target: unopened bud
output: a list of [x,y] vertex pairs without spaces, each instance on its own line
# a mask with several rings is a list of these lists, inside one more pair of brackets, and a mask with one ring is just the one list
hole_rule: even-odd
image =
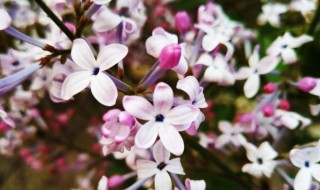
[[161,67],[166,69],[170,69],[178,65],[179,62],[182,54],[181,49],[181,47],[177,44],[171,44],[173,45],[169,45],[163,48],[160,54],[159,59],[159,63]]
[[269,104],[265,105],[262,109],[262,111],[265,117],[269,117],[274,115],[274,109],[272,105]]
[[290,103],[286,100],[281,100],[278,106],[279,108],[280,109],[285,110],[289,110],[290,108]]
[[122,184],[123,183],[125,179],[120,175],[115,175],[111,176],[108,180],[108,187],[111,188],[115,188]]
[[268,83],[267,84],[263,86],[263,91],[268,94],[273,93],[276,89],[276,85],[273,83],[270,82]]
[[305,77],[301,79],[298,83],[298,85],[299,89],[305,92],[309,92],[314,89],[317,85],[317,82],[315,78],[309,77]]
[[183,11],[182,12],[178,12],[175,16],[175,25],[177,29],[178,29],[180,33],[184,32],[190,29],[191,27],[191,23],[189,15],[188,16],[187,12]]

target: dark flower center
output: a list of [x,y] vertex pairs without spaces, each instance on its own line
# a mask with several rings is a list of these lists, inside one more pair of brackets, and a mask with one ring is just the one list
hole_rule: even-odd
[[163,122],[164,120],[164,116],[162,114],[158,114],[155,119],[156,122]]
[[20,62],[18,61],[16,61],[11,64],[14,66],[19,66],[20,64]]
[[262,165],[263,164],[263,160],[260,158],[257,159],[258,164]]
[[100,69],[97,67],[95,68],[94,69],[92,74],[94,75],[97,75],[99,73]]
[[156,167],[160,170],[161,170],[167,165],[163,162],[162,162]]
[[309,169],[310,165],[309,161],[305,161],[304,165],[307,169],[308,167]]
[[280,47],[284,49],[288,47],[288,45],[286,44],[285,44]]

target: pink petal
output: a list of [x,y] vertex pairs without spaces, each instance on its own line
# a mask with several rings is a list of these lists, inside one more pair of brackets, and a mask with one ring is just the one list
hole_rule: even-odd
[[157,163],[154,162],[149,160],[137,160],[137,174],[139,179],[147,178],[152,176],[156,174],[159,170],[157,168]]
[[181,164],[180,158],[175,158],[171,160],[170,159],[167,163],[167,167],[166,165],[165,170],[166,170],[172,173],[183,175],[185,175],[184,170]]
[[93,25],[93,29],[97,31],[98,32],[104,32],[109,31],[117,27],[120,23],[122,21],[120,16],[119,16],[108,9],[106,9],[96,17],[94,22]]
[[84,39],[77,39],[73,41],[73,44],[71,52],[71,56],[75,64],[84,69],[93,70],[94,68],[94,63],[96,62],[95,58],[91,49],[87,43]]
[[102,104],[106,106],[113,106],[116,102],[116,100],[118,96],[118,92],[116,87],[112,80],[105,74],[104,73],[100,73],[97,75],[92,77],[91,83],[90,88],[91,86],[91,91],[96,100],[97,100]]
[[84,89],[90,84],[91,78],[92,73],[88,71],[77,71],[79,72],[75,72],[68,76],[64,81],[62,85],[62,98],[66,99],[67,100]]
[[140,148],[146,149],[151,147],[154,143],[155,142],[158,135],[158,132],[159,128],[164,128],[163,123],[162,123],[150,121],[145,124],[141,126],[137,133],[135,137],[135,145]]
[[115,143],[121,143],[126,140],[129,135],[131,131],[130,127],[126,125],[120,125],[116,135],[115,138]]
[[165,83],[161,82],[162,83],[157,84],[153,96],[154,107],[157,112],[164,115],[165,114],[170,110],[173,104],[173,92],[170,86]]
[[159,163],[163,162],[167,163],[168,159],[169,161],[170,156],[170,152],[165,148],[161,142],[162,141],[159,141],[154,145],[153,150],[153,155],[156,162]]
[[259,89],[260,85],[260,78],[258,74],[254,74],[250,76],[245,83],[244,87],[244,91],[245,95],[247,98],[251,98],[256,95]]
[[197,118],[199,111],[199,109],[191,105],[180,105],[172,109],[165,115],[165,119],[164,122],[174,125],[178,125],[187,124],[192,122]]
[[231,136],[226,134],[224,134],[220,135],[216,140],[215,143],[215,147],[217,148],[221,148],[225,145],[231,141]]
[[161,141],[166,149],[173,154],[178,156],[182,154],[184,150],[184,143],[182,138],[178,131],[171,125],[167,124],[166,124],[162,126],[159,126],[159,136]]
[[185,78],[178,81],[177,85],[177,89],[179,89],[185,91],[188,95],[191,101],[195,100],[196,99],[198,94],[199,94],[199,84],[198,80],[194,77],[193,76],[189,76]]
[[156,174],[155,179],[155,190],[171,190],[172,188],[172,184],[169,174],[164,170],[162,170],[162,171]]
[[11,24],[12,20],[8,13],[3,9],[0,9],[0,21],[1,19],[0,26],[0,31],[8,28]]
[[154,121],[155,119],[156,113],[154,107],[144,98],[137,96],[125,96],[123,99],[123,103],[124,109],[128,112],[133,116],[139,119],[146,120],[150,120]]
[[97,58],[97,61],[98,65],[97,65],[100,69],[102,71],[106,70],[117,64],[119,62],[126,56],[128,52],[128,48],[126,46],[119,44],[111,44],[106,46],[100,51],[100,52]]

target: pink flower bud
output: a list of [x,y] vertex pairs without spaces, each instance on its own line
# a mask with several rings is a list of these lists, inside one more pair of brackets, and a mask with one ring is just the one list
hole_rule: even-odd
[[181,49],[181,47],[177,44],[172,44],[163,48],[160,54],[159,58],[159,62],[160,66],[166,69],[170,69],[178,65],[179,62],[182,54]]
[[278,106],[279,108],[280,109],[285,110],[289,110],[290,108],[290,103],[286,100],[281,100],[281,101]]
[[265,117],[269,117],[274,115],[274,109],[272,105],[269,104],[265,105],[262,109],[262,111]]
[[112,109],[110,110],[103,115],[103,120],[106,121],[111,121],[116,120],[116,119],[121,111],[118,109]]
[[183,11],[182,12],[178,12],[175,16],[175,25],[177,29],[178,29],[180,33],[184,32],[190,29],[191,27],[191,23],[189,15],[188,16],[187,12]]
[[115,188],[122,184],[125,180],[121,175],[115,175],[111,176],[108,180],[108,187],[111,188]]
[[192,123],[190,127],[186,130],[186,133],[191,136],[195,136],[197,133],[197,129],[194,123]]
[[267,84],[263,86],[263,91],[268,94],[273,93],[276,89],[276,85],[273,83],[270,82],[268,83]]
[[317,85],[317,82],[315,78],[309,77],[305,77],[301,79],[298,83],[298,85],[299,89],[305,92],[309,92],[314,89]]
[[128,126],[132,127],[134,126],[136,122],[133,116],[131,116],[128,112],[124,111],[123,111],[120,113],[119,114],[118,118],[120,123]]

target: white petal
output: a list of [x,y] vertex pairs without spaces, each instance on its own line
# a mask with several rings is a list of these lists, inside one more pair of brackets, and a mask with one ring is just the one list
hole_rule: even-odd
[[263,173],[262,174],[261,166],[255,163],[251,164],[245,164],[242,168],[242,172],[246,172],[258,178],[262,177]]
[[155,179],[155,190],[171,190],[172,188],[172,184],[169,174],[164,170],[162,170],[162,171],[156,174]]
[[263,164],[262,171],[265,176],[269,178],[270,178],[273,172],[275,167],[276,167],[277,163],[277,161],[267,161],[267,162]]
[[100,5],[106,4],[110,2],[112,0],[93,0],[94,3]]
[[176,66],[171,69],[181,75],[183,75],[187,72],[188,68],[188,64],[184,56],[182,55],[180,58],[180,60],[177,66]]
[[295,48],[299,47],[303,44],[309,42],[313,40],[313,37],[306,35],[302,35],[298,37],[293,39],[289,44],[291,48]]
[[223,134],[218,137],[217,138],[215,142],[215,147],[217,148],[221,148],[229,142],[230,142],[231,138],[231,136],[226,134]]
[[200,64],[208,66],[213,66],[214,60],[212,56],[208,53],[203,53],[199,58],[196,63],[196,65]]
[[7,12],[3,9],[0,8],[0,21],[1,19],[0,26],[0,31],[8,28],[11,24],[12,19],[11,18]]
[[244,87],[244,91],[245,95],[247,98],[251,98],[256,95],[259,89],[260,85],[260,78],[258,74],[254,74],[250,76],[245,83]]
[[90,84],[91,78],[92,73],[88,71],[77,71],[79,72],[75,72],[68,76],[64,81],[62,85],[62,98],[67,100],[84,89]]
[[157,85],[154,91],[153,97],[154,107],[157,112],[164,115],[170,110],[173,104],[173,92],[170,86],[165,83],[162,82],[158,84]]
[[194,77],[193,76],[189,76],[185,78],[178,81],[177,85],[177,89],[179,89],[185,91],[188,95],[191,101],[195,100],[199,93],[199,88],[200,88],[198,80]]
[[84,69],[93,70],[96,60],[91,49],[87,43],[84,39],[77,39],[73,41],[73,44],[71,52],[71,56],[74,62],[80,67]]
[[260,74],[265,74],[269,73],[274,70],[279,62],[280,61],[278,57],[270,56],[266,56],[268,57],[265,57],[259,61],[256,67],[257,69],[259,74],[262,75]]
[[313,116],[317,116],[320,112],[320,104],[316,104],[312,105],[309,105],[310,111],[312,115]]
[[176,35],[166,32],[163,28],[159,27],[158,27],[154,29],[152,33],[153,37],[155,35],[159,35],[165,37],[170,41],[172,42],[170,43],[178,43],[178,37]]
[[97,190],[108,190],[108,180],[106,176],[102,176],[100,180],[99,181]]
[[224,72],[223,74],[222,70],[217,69],[214,67],[208,67],[205,72],[203,78],[203,80],[210,82],[215,82],[219,83],[223,82],[224,76]]
[[146,44],[146,49],[148,54],[156,58],[159,56],[162,49],[168,45],[173,44],[172,42],[165,37],[160,35],[156,35],[149,37],[146,41],[145,46]]
[[178,131],[171,125],[165,124],[167,125],[159,126],[159,136],[161,141],[166,149],[173,154],[178,156],[182,154],[184,150],[184,143],[182,138]]
[[167,167],[166,165],[165,170],[166,170],[172,173],[183,175],[185,175],[183,168],[181,164],[180,158],[175,158],[171,160],[170,159],[167,163]]
[[287,48],[283,50],[282,49],[281,55],[283,59],[286,64],[291,64],[297,61],[297,57],[295,51],[293,49]]
[[209,35],[205,35],[202,41],[202,45],[203,49],[209,52],[213,50],[218,46],[220,42],[216,40]]
[[137,133],[135,137],[135,145],[140,148],[146,149],[151,147],[154,143],[155,142],[158,135],[159,128],[164,128],[163,123],[149,121],[145,124],[141,126]]
[[269,142],[266,141],[264,142],[260,145],[258,150],[259,154],[259,156],[260,156],[265,160],[271,160],[275,158],[278,154],[272,147],[269,143]]
[[303,150],[296,149],[292,149],[290,152],[290,160],[293,164],[295,166],[300,168],[305,166],[304,165],[306,160],[306,155],[305,155]]
[[152,176],[156,174],[159,170],[157,168],[157,163],[154,162],[149,160],[138,160],[136,161],[137,165],[137,174],[139,179],[147,178]]
[[110,68],[119,62],[126,56],[128,52],[128,48],[124,45],[118,44],[111,44],[106,46],[100,51],[100,52],[97,58],[97,63],[100,65],[97,65],[100,69],[102,71],[106,70]]
[[125,96],[123,99],[123,105],[124,109],[128,112],[133,116],[139,119],[146,120],[155,120],[156,113],[155,112],[154,108],[145,98],[137,96]]
[[306,169],[304,168],[300,170],[297,174],[294,180],[294,189],[297,190],[309,190],[310,186],[311,188],[312,181],[312,177],[309,169]]
[[248,143],[243,146],[245,146],[247,158],[252,162],[256,162],[259,157],[258,153],[258,149],[252,144]]
[[294,129],[298,127],[299,125],[299,120],[296,118],[292,117],[292,115],[286,114],[284,114],[280,119],[281,123],[285,126],[290,129]]
[[204,180],[191,180],[187,178],[185,181],[185,183],[187,190],[205,190],[206,186],[206,184]]
[[121,22],[122,21],[120,16],[119,16],[108,9],[105,9],[104,11],[97,16],[93,24],[93,29],[97,31],[98,32],[104,32],[109,31],[117,27]]
[[247,78],[251,76],[250,75],[254,72],[253,71],[251,68],[247,67],[241,67],[235,75],[235,78],[238,80],[242,80]]
[[159,141],[154,145],[153,150],[153,154],[154,158],[157,163],[161,163],[162,162],[167,163],[167,161],[169,161],[170,156],[170,152],[165,148],[161,142],[162,141]]
[[318,181],[320,182],[320,164],[313,164],[311,168],[310,168],[312,176]]
[[116,87],[112,80],[105,74],[101,72],[97,75],[92,77],[91,83],[90,88],[91,86],[91,91],[96,100],[97,100],[102,104],[106,106],[113,106],[116,102],[116,100],[118,96],[118,92]]
[[320,79],[318,79],[316,80],[317,84],[309,93],[315,95],[316,96],[320,96]]
[[199,112],[199,109],[194,106],[190,105],[180,105],[172,109],[165,115],[165,119],[164,122],[169,123],[173,125],[177,125],[186,124],[193,122],[197,117]]
[[230,133],[234,132],[234,127],[227,121],[220,121],[218,125],[219,130],[224,133]]

